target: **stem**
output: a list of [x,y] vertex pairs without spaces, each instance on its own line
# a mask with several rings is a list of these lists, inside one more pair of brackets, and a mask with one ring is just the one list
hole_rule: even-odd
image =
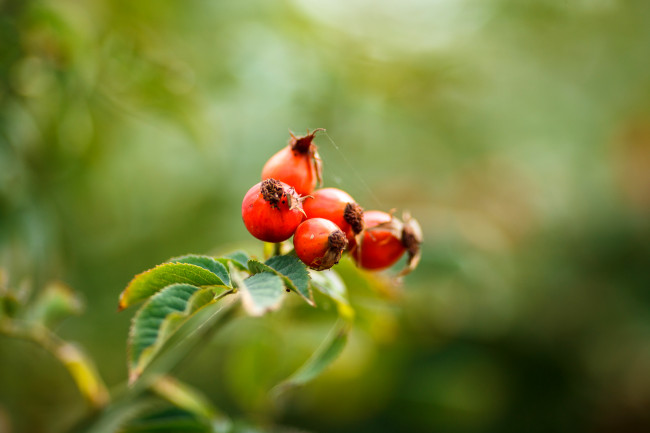
[[[156,400],[152,400],[151,390],[161,378],[198,350],[205,347],[208,340],[220,329],[236,317],[238,303],[236,298],[230,302],[222,300],[217,304],[212,304],[200,310],[178,329],[174,333],[136,381],[116,395],[112,403],[90,417],[81,421],[72,432],[77,433],[112,433],[117,430],[130,420],[155,406]],[[225,298],[236,291],[230,290],[219,295],[218,299]],[[216,421],[224,421],[217,418]]]
[[72,377],[80,393],[95,410],[107,405],[109,401],[109,393],[103,381],[97,372],[95,366],[85,353],[76,346],[63,340],[44,326],[12,319],[5,319],[0,321],[0,334],[33,342],[49,352],[63,365]]
[[273,256],[276,256],[281,255],[282,243],[280,242],[276,243],[274,243]]

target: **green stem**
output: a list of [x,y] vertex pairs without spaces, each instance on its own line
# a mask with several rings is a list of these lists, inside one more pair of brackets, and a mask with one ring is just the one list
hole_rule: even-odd
[[[101,411],[82,421],[72,431],[76,433],[111,433],[117,430],[127,422],[142,413],[156,406],[156,399],[152,400],[151,390],[155,388],[157,382],[171,370],[196,351],[206,346],[208,341],[216,331],[220,329],[236,316],[238,302],[236,298],[231,301],[223,298],[229,298],[229,294],[234,293],[233,289],[220,295],[220,301],[200,310],[174,333],[133,384],[114,397],[113,402]],[[217,417],[216,421],[220,422],[225,421]]]
[[77,386],[78,390],[94,409],[98,409],[107,405],[109,401],[109,393],[103,381],[97,372],[94,364],[79,347],[62,339],[45,327],[37,324],[6,318],[0,321],[0,334],[33,342],[49,352],[66,368]]

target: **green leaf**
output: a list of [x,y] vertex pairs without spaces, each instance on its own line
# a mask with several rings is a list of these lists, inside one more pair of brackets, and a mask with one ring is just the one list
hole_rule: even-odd
[[[208,339],[217,331],[221,329],[233,319],[239,310],[239,296],[226,296],[226,291],[218,301],[211,303],[200,309],[183,323],[179,329],[170,336],[160,349],[153,357],[136,382],[132,384],[124,393],[104,410],[100,411],[90,421],[90,426],[85,422],[78,425],[71,433],[113,433],[122,430],[127,423],[160,403],[159,398],[153,397],[147,392],[156,381],[184,359],[191,355],[197,350],[205,347]],[[160,431],[166,431],[163,423]]]
[[296,291],[302,296],[311,304],[313,305],[313,296],[310,290],[309,285],[310,278],[306,267],[295,254],[288,254],[290,255],[276,256],[272,257],[264,263],[286,278],[283,278],[290,284],[289,288]]
[[208,256],[196,255],[186,255],[168,260],[169,263],[184,263],[193,264],[201,267],[214,273],[223,281],[226,286],[231,286],[230,276],[226,267],[226,266],[213,258]]
[[339,319],[330,332],[326,339],[308,360],[293,374],[287,379],[273,388],[272,393],[277,396],[291,388],[302,385],[312,380],[322,373],[333,361],[337,359],[347,343],[347,337],[351,327],[350,322]]
[[132,384],[130,390],[133,395],[145,390],[162,375],[166,374],[180,362],[197,350],[205,346],[207,341],[213,333],[220,329],[232,319],[240,309],[236,308],[239,303],[240,296],[225,296],[231,292],[227,291],[217,297],[217,302],[211,302],[188,317],[175,332],[170,335],[152,357],[136,382]]
[[216,259],[218,261],[224,265],[224,266],[228,266],[228,262],[234,264],[238,269],[248,271],[247,263],[249,259],[249,257],[245,252],[241,251],[235,251],[235,252],[228,254]]
[[64,284],[59,282],[54,282],[48,284],[39,294],[33,303],[29,304],[26,313],[26,320],[32,322],[41,324],[49,328],[54,327],[57,323],[71,315],[76,315],[81,314],[83,307],[83,303],[77,294],[71,288]]
[[129,375],[131,383],[138,377],[151,359],[173,332],[190,316],[214,299],[215,288],[207,288],[203,289],[189,284],[174,284],[164,288],[145,303],[134,317],[131,327],[128,345],[129,351]]
[[222,286],[227,284],[215,273],[200,266],[188,263],[165,263],[135,276],[120,296],[119,305],[119,310],[124,309],[138,302],[148,298],[162,289],[167,286],[178,283],[183,284],[188,284],[200,287],[213,286]]
[[349,302],[347,295],[347,290],[345,284],[340,276],[334,270],[330,269],[329,270],[321,271],[309,270],[311,278],[311,285],[319,291],[333,300],[336,304],[339,315],[347,320],[352,320],[354,317],[354,311]]
[[69,342],[62,343],[58,342],[55,336],[52,346],[59,344],[56,348],[51,349],[53,353],[68,371],[72,377],[79,391],[86,400],[95,408],[102,408],[108,403],[110,398],[109,393],[91,358],[78,346]]
[[152,385],[151,389],[157,394],[177,407],[206,420],[209,420],[212,425],[217,425],[221,426],[220,431],[227,430],[231,423],[227,416],[217,409],[203,393],[197,389],[169,375],[159,377]]
[[315,306],[312,293],[309,286],[310,277],[306,267],[297,256],[291,254],[286,255],[272,257],[264,263],[257,260],[251,259],[247,262],[251,273],[267,272],[271,272],[281,277],[287,289],[292,290],[297,293],[310,305]]
[[129,421],[119,429],[119,433],[215,433],[222,430],[216,430],[209,419],[203,418],[183,409],[173,408],[169,408],[153,412]]
[[118,400],[108,406],[105,410],[97,412],[96,416],[82,422],[73,428],[69,433],[113,433],[117,432],[124,433],[127,431],[125,428],[131,421],[144,414],[150,412],[160,404],[159,399],[154,396],[145,396],[138,398],[129,397]]
[[281,278],[273,273],[267,272],[261,272],[241,281],[239,288],[242,294],[242,301],[244,309],[252,316],[260,316],[270,311],[278,309],[284,297],[285,289]]
[[[175,312],[168,315],[161,325],[158,338],[160,344],[168,339],[187,319],[187,318],[206,305],[215,299],[215,294],[219,293],[223,294],[223,289],[219,292],[214,288],[207,288],[196,291],[190,298],[184,311],[182,312]],[[158,348],[159,345],[153,347]],[[146,349],[146,351],[150,351],[150,349]]]

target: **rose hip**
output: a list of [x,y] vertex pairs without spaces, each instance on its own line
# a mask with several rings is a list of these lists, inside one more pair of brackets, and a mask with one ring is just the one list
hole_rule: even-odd
[[307,218],[323,218],[333,222],[345,233],[348,241],[348,249],[352,249],[356,243],[355,236],[359,234],[363,229],[364,225],[363,218],[363,210],[348,193],[336,188],[324,188],[316,190],[306,197],[303,206]]
[[298,226],[305,217],[302,208],[302,199],[293,188],[275,179],[267,179],[253,186],[246,194],[242,203],[242,219],[249,232],[258,239],[267,242],[281,242],[291,237]]
[[347,245],[347,240],[345,235],[336,224],[328,220],[321,218],[312,218],[305,221],[299,225],[295,232],[293,240],[295,251],[300,260],[312,269],[319,270],[329,269],[340,260],[343,251]]
[[316,186],[321,180],[321,161],[317,151],[317,148],[313,141],[315,133],[324,129],[320,128],[304,136],[297,137],[292,134],[288,145],[272,156],[265,164],[262,171],[262,180],[272,178],[279,180],[295,188],[296,192],[302,195],[306,195],[312,192]]
[[364,219],[365,227],[360,244],[352,252],[352,256],[360,267],[372,270],[379,270],[387,268],[396,263],[404,253],[409,252],[406,266],[399,275],[406,275],[416,267],[420,258],[420,245],[422,241],[422,233],[418,222],[407,213],[403,216],[404,222],[386,212],[372,210],[364,212]]

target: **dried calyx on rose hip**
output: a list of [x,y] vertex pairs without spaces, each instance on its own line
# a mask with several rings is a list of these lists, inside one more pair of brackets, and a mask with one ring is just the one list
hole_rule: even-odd
[[289,144],[271,157],[264,166],[262,172],[262,180],[272,178],[279,180],[295,188],[297,193],[303,195],[310,194],[315,188],[317,183],[321,183],[322,165],[316,146],[313,141],[316,132],[325,130],[321,128],[318,128],[304,136],[296,137],[292,132]]
[[276,179],[267,179],[251,187],[242,201],[242,219],[249,232],[258,239],[267,242],[282,242],[291,237],[300,223],[304,220],[305,216],[302,207],[303,198],[299,196],[292,187]]
[[296,254],[300,259],[304,263],[311,268],[319,271],[328,269],[339,262],[343,251],[346,247],[348,242],[344,233],[337,225],[327,219],[319,218],[313,218],[306,220],[298,226],[295,232],[293,240],[294,247]]
[[360,242],[351,253],[354,259],[360,267],[372,270],[379,270],[387,268],[396,263],[405,252],[409,255],[405,267],[397,276],[406,275],[416,268],[421,256],[420,247],[422,240],[422,233],[419,223],[406,211],[403,215],[403,221],[398,219],[391,213],[373,210],[364,212],[365,229],[362,234]]
[[345,233],[348,241],[348,249],[352,249],[356,245],[356,241],[355,237],[361,233],[364,227],[363,216],[363,210],[348,193],[336,188],[324,188],[316,190],[306,197],[303,206],[307,218],[323,218],[333,222]]

